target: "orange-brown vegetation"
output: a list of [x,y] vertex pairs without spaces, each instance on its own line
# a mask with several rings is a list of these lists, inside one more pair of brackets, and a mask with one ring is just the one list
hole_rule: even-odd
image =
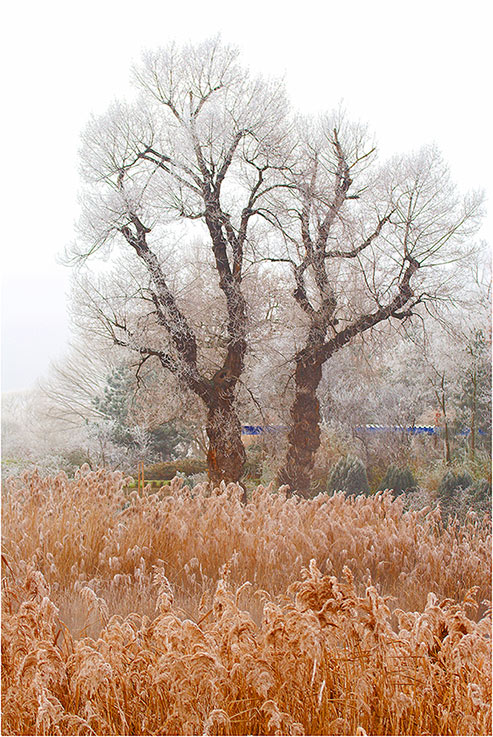
[[243,506],[239,487],[181,489],[179,479],[158,493],[128,493],[121,473],[81,471],[73,482],[63,474],[49,479],[32,473],[6,483],[3,495],[3,609],[2,636],[3,734],[96,734],[100,735],[183,734],[491,734],[490,522],[469,515],[463,524],[443,525],[436,510],[403,512],[401,501],[384,492],[372,497],[319,496],[309,501],[259,487]]

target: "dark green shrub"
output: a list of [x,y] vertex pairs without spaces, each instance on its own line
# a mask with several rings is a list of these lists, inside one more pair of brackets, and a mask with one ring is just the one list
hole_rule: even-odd
[[243,477],[249,480],[261,480],[263,469],[263,464],[265,456],[265,450],[262,444],[256,443],[246,448],[246,458],[243,470]]
[[186,428],[175,422],[165,422],[160,425],[149,432],[149,447],[150,451],[156,459],[163,462],[176,460],[182,454],[186,451],[190,444],[190,436]]
[[379,486],[379,490],[387,489],[392,490],[394,497],[402,493],[411,493],[417,490],[418,486],[410,467],[399,468],[391,464],[387,470],[387,471]]
[[451,502],[462,491],[469,487],[473,482],[472,476],[466,471],[460,471],[457,473],[449,469],[442,478],[437,489],[437,494],[440,501],[445,504]]
[[82,449],[76,449],[66,453],[63,457],[63,462],[60,467],[70,476],[73,476],[76,470],[85,464],[91,465],[91,461],[86,451]]
[[491,514],[492,496],[492,491],[491,484],[485,479],[474,480],[470,486],[466,488],[463,494],[461,508],[462,515],[464,515],[469,511],[473,511],[481,515]]
[[473,497],[479,501],[484,501],[491,505],[492,492],[492,488],[490,483],[485,479],[480,479],[475,481],[469,486],[467,490]]
[[339,460],[331,470],[328,479],[328,492],[343,491],[348,495],[369,494],[369,485],[366,470],[364,465],[360,459],[351,455],[347,455]]
[[187,476],[192,476],[199,473],[202,473],[207,470],[207,464],[205,460],[189,458],[173,461],[163,462],[150,465],[146,467],[144,473],[146,479],[167,480],[173,479],[178,473]]
[[473,479],[472,475],[466,470],[460,470],[456,472],[450,470],[443,477],[437,490],[437,495],[441,506],[442,516],[445,520],[449,517],[457,516],[462,520],[470,510],[482,515],[491,514],[491,484],[485,479]]

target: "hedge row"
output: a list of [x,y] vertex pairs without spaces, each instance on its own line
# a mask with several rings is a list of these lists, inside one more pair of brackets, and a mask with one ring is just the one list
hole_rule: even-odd
[[145,478],[156,480],[170,480],[179,474],[187,476],[191,476],[196,474],[205,472],[207,469],[207,464],[205,460],[189,458],[179,459],[174,461],[162,462],[147,466],[144,470]]

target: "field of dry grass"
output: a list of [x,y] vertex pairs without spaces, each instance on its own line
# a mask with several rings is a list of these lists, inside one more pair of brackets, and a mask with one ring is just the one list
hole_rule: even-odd
[[403,513],[401,501],[388,493],[348,499],[341,495],[304,500],[258,487],[245,507],[236,488],[182,490],[177,479],[165,490],[147,494],[129,493],[120,473],[81,471],[74,482],[62,474],[45,480],[34,473],[7,482],[3,491],[2,642],[3,734],[93,734],[104,735],[179,734],[432,734],[436,735],[491,734],[491,523],[469,515],[464,524],[442,525],[437,510]]

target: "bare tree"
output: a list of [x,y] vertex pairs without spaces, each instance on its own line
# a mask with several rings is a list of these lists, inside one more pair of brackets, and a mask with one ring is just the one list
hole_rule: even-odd
[[475,195],[462,199],[456,195],[446,167],[435,148],[427,148],[412,156],[393,159],[380,169],[376,167],[374,149],[366,143],[364,131],[339,119],[302,122],[297,160],[289,172],[290,192],[280,226],[286,245],[285,256],[271,258],[291,265],[294,282],[294,299],[305,320],[304,339],[295,354],[295,397],[292,405],[288,452],[278,479],[301,493],[309,492],[314,456],[320,444],[320,408],[317,393],[324,365],[334,354],[359,336],[384,322],[409,320],[420,309],[429,310],[435,301],[450,297],[457,284],[458,262],[467,255],[463,241],[476,229],[482,197]]
[[[208,465],[211,482],[240,480],[245,455],[236,403],[237,386],[243,371],[248,344],[247,304],[242,286],[246,252],[268,192],[277,184],[279,172],[283,167],[286,109],[282,87],[253,79],[237,64],[235,51],[214,40],[195,47],[171,48],[146,55],[143,66],[135,71],[135,82],[141,93],[134,105],[114,104],[106,115],[90,123],[84,136],[83,171],[87,182],[80,225],[81,242],[71,253],[81,262],[97,251],[104,253],[116,245],[134,255],[134,291],[125,294],[107,278],[92,279],[84,285],[95,317],[113,342],[137,352],[141,364],[153,360],[202,401],[207,411]],[[223,344],[216,355],[217,368],[213,372],[203,359],[201,339],[187,313],[187,304],[181,293],[183,282],[176,278],[175,263],[183,263],[183,252],[193,239],[206,239],[225,311],[225,320],[221,328]]]
[[79,339],[72,343],[64,358],[52,363],[48,372],[40,384],[41,391],[47,398],[47,415],[61,426],[67,426],[69,433],[86,422],[100,419],[101,415],[94,402],[94,398],[102,392],[108,375],[122,362],[103,345],[98,345],[96,341]]

